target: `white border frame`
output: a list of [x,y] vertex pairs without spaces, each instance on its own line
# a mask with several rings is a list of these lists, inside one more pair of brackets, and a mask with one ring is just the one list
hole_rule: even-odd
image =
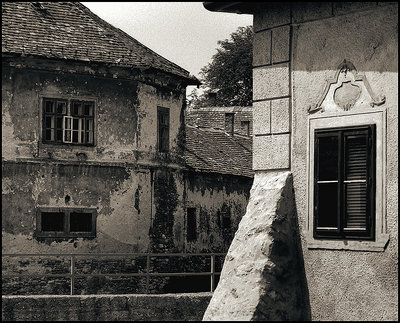
[[[308,249],[331,249],[348,250],[371,251],[383,251],[389,240],[386,227],[386,142],[386,122],[387,114],[385,109],[374,108],[362,113],[350,111],[346,113],[341,112],[333,113],[326,113],[309,116],[308,123],[308,139],[307,143],[308,159],[307,168],[308,178],[307,189],[308,195],[307,245]],[[313,237],[314,217],[314,139],[315,129],[324,129],[354,126],[370,125],[376,124],[376,173],[375,216],[375,241],[352,240],[346,239],[317,239]]]

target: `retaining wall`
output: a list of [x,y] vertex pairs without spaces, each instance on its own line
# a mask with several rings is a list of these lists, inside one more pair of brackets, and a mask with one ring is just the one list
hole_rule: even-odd
[[156,320],[165,321],[176,320],[189,321],[201,319],[209,303],[212,293],[188,293],[186,294],[142,295],[98,295],[76,296],[2,296],[2,321],[98,321],[151,321]]

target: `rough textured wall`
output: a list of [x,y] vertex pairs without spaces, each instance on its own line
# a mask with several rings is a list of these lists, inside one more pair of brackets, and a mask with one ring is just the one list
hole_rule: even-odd
[[[4,159],[27,158],[48,158],[75,161],[79,160],[77,153],[85,153],[85,161],[124,161],[150,163],[158,163],[156,151],[157,137],[157,106],[165,107],[170,109],[170,148],[172,152],[176,149],[180,122],[180,116],[184,98],[184,92],[162,91],[155,87],[136,81],[95,77],[88,75],[80,75],[69,73],[60,74],[43,71],[30,71],[26,69],[10,68],[3,64],[2,81],[2,147]],[[81,99],[95,100],[95,147],[41,144],[41,97]]]
[[[194,241],[187,241],[185,234],[186,245],[185,249],[189,252],[225,252],[227,251],[241,219],[245,213],[249,197],[250,190],[253,180],[252,178],[235,176],[213,174],[201,173],[189,173],[187,178],[186,199],[186,208],[196,208],[196,214],[197,236]],[[187,228],[187,220],[185,224]]]
[[[254,15],[255,42],[254,50],[255,68],[255,94],[254,113],[255,119],[254,164],[257,169],[275,168],[290,164],[293,173],[297,208],[302,239],[305,266],[310,297],[312,320],[398,320],[398,253],[397,249],[398,237],[398,51],[398,5],[394,3],[370,3],[314,3],[293,5],[291,17],[290,12],[284,5]],[[307,151],[308,125],[308,108],[319,100],[328,79],[333,77],[339,65],[345,59],[351,61],[359,72],[364,73],[374,93],[386,96],[386,103],[379,109],[385,109],[387,114],[386,145],[386,167],[385,224],[390,240],[384,252],[314,249],[307,249],[308,215],[307,203],[308,195],[308,155]],[[268,151],[268,145],[259,143],[272,129],[268,122],[273,119],[273,96],[283,96],[289,93],[292,97],[289,121],[291,130],[290,157],[284,146],[273,154]],[[274,49],[281,48],[279,56],[290,52],[290,65],[269,66],[274,54]],[[281,43],[288,44],[286,35],[274,40],[286,23],[291,23],[291,48],[277,46]],[[266,122],[256,124],[257,118]],[[272,96],[271,102],[263,99]],[[289,68],[290,78],[286,77]],[[284,88],[279,86],[285,82]]]
[[269,172],[256,174],[248,206],[233,240],[225,260],[219,284],[204,315],[203,320],[292,320],[299,320],[306,319],[309,315],[302,260],[302,254],[299,248],[300,243],[296,218],[292,180],[292,175],[288,172]]
[[61,320],[66,321],[195,321],[200,320],[209,302],[211,295],[208,293],[197,293],[195,294],[182,294],[155,296],[157,295],[129,295],[123,296],[119,295],[109,296],[104,295],[94,296],[74,296],[70,297],[60,296],[24,296],[20,297],[12,296],[2,296],[2,321],[57,321]]

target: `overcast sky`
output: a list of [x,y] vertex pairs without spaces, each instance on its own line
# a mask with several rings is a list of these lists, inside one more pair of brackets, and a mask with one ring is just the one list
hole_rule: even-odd
[[238,27],[252,25],[252,15],[210,12],[204,8],[202,2],[81,2],[98,16],[127,33],[157,53],[187,70],[193,75],[199,77],[200,69],[208,63],[216,52],[218,46],[217,41],[227,39]]

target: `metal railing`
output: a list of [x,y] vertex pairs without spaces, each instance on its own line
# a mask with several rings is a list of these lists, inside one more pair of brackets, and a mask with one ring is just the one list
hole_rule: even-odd
[[[75,282],[77,277],[93,277],[97,276],[101,277],[146,277],[146,293],[149,293],[150,289],[150,277],[194,276],[210,276],[210,290],[212,293],[215,289],[215,277],[222,272],[214,270],[216,266],[215,257],[218,256],[226,256],[226,253],[78,253],[74,254],[2,254],[2,257],[22,258],[31,257],[68,257],[70,261],[70,269],[69,273],[54,274],[50,273],[37,274],[27,273],[2,273],[3,280],[5,278],[28,277],[32,278],[45,277],[70,277],[70,295],[75,295]],[[97,258],[106,257],[146,257],[146,272],[128,273],[90,273],[88,274],[76,272],[76,259],[80,257],[93,257]],[[193,256],[210,257],[210,272],[198,272],[194,271],[186,272],[150,272],[151,257],[191,257]]]

